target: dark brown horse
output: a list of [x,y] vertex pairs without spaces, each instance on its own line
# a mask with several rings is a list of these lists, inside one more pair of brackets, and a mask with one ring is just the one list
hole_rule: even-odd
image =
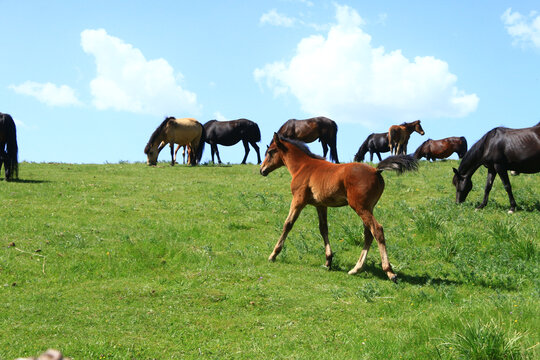
[[330,150],[330,160],[336,163],[339,163],[337,151],[337,132],[338,128],[336,123],[331,119],[324,117],[315,117],[303,120],[290,119],[282,125],[278,131],[278,134],[284,137],[291,139],[299,140],[306,143],[310,143],[318,139],[321,142],[323,150],[323,158],[327,156],[329,146]]
[[380,153],[388,152],[390,151],[388,139],[388,132],[383,133],[373,133],[368,136],[357,152],[354,157],[354,161],[360,162],[364,161],[365,155],[368,151],[370,154],[370,161],[373,162],[373,155],[376,154],[380,162],[382,159]]
[[261,175],[266,176],[271,172],[282,166],[286,166],[292,176],[291,187],[293,196],[288,217],[285,222],[282,233],[273,251],[269,257],[269,261],[274,261],[281,250],[287,236],[303,208],[308,204],[317,207],[319,222],[319,229],[325,245],[326,267],[330,269],[333,256],[328,239],[327,208],[349,205],[361,218],[364,224],[365,243],[359,259],[357,263],[348,274],[356,274],[363,266],[374,236],[378,243],[383,269],[389,278],[395,281],[396,277],[388,260],[383,229],[373,215],[373,210],[383,192],[385,184],[381,172],[385,170],[395,170],[400,172],[416,169],[417,163],[411,156],[392,156],[379,163],[376,169],[364,163],[332,164],[321,157],[311,153],[305,144],[294,140],[287,139],[275,133],[260,169]]
[[455,152],[456,152],[461,160],[467,151],[467,142],[465,137],[449,137],[439,140],[428,139],[418,147],[413,156],[418,160],[424,157],[428,160],[443,159],[447,158]]
[[512,129],[501,127],[494,128],[483,136],[479,141],[475,143],[462,159],[458,169],[454,169],[453,184],[456,188],[456,203],[463,203],[472,188],[472,176],[480,166],[484,165],[488,171],[483,201],[477,208],[482,209],[487,205],[489,193],[496,175],[499,175],[509,198],[510,206],[509,213],[513,213],[517,205],[514,199],[507,171],[513,170],[519,173],[540,173],[540,123],[532,127],[519,129]]
[[388,137],[391,154],[407,154],[407,145],[411,134],[415,131],[419,133],[420,135],[424,135],[425,133],[420,124],[420,120],[416,120],[416,121],[408,123],[403,123],[399,125],[394,125],[389,128]]
[[8,180],[16,179],[18,176],[18,149],[15,122],[9,114],[0,113],[0,171],[4,165],[5,179]]

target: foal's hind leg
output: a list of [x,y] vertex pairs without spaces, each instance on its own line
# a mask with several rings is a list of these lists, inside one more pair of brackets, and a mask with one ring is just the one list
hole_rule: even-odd
[[269,257],[269,261],[274,261],[277,256],[281,251],[287,236],[305,205],[304,203],[297,202],[293,199],[288,216],[284,224],[282,233],[273,251]]
[[364,246],[359,259],[357,263],[354,267],[354,268],[349,271],[348,274],[353,275],[357,273],[361,270],[364,264],[367,257],[368,252],[373,240],[373,236],[370,230],[367,226],[364,225]]
[[326,262],[325,266],[330,270],[331,268],[332,260],[333,256],[328,237],[327,211],[327,207],[317,207],[318,216],[319,220],[319,229],[324,242],[325,248]]
[[367,210],[361,210],[357,212],[362,219],[365,226],[369,228],[370,232],[377,241],[381,258],[383,272],[384,270],[388,277],[388,278],[396,282],[397,275],[393,271],[388,259],[387,253],[384,233],[383,228],[376,220],[371,212]]

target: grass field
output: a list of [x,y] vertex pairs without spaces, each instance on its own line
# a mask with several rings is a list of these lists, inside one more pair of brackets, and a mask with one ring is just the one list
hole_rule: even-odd
[[174,167],[161,163],[155,169],[140,163],[89,165],[21,163],[19,182],[0,182],[0,360],[35,355],[53,346],[74,359],[450,359],[475,358],[469,352],[508,348],[515,358],[540,358],[540,279],[539,254],[540,220],[540,175],[522,175],[511,178],[518,207],[516,214],[508,215],[509,202],[500,180],[496,179],[487,208],[474,211],[482,197],[486,173],[482,168],[473,178],[474,187],[465,204],[455,205],[451,168],[457,161],[421,163],[418,172],[400,176],[385,172],[386,189],[374,213],[384,227],[390,260],[400,279],[396,285],[382,272],[376,245],[372,246],[365,271],[355,277],[346,274],[359,257],[364,234],[360,219],[349,207],[329,209],[330,242],[335,253],[333,271],[325,271],[323,242],[319,235],[315,208],[305,208],[275,263],[266,261],[280,233],[290,204],[290,175],[284,168],[262,178],[256,165]]

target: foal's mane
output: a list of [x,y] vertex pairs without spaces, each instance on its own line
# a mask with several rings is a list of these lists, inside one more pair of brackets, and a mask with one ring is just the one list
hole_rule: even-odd
[[167,117],[156,129],[152,134],[145,148],[145,151],[143,152],[147,153],[150,149],[151,144],[153,144],[156,139],[161,133],[168,122],[170,120],[175,118],[173,117]]
[[305,143],[298,140],[286,138],[278,134],[278,136],[280,140],[288,143],[291,144],[299,149],[303,152],[310,157],[315,159],[326,160],[324,157],[315,154],[311,152],[307,145]]

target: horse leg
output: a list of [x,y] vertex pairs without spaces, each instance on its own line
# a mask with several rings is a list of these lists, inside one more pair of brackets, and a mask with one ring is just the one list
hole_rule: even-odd
[[317,207],[318,216],[319,220],[319,229],[324,242],[325,247],[326,263],[325,265],[329,271],[331,268],[332,260],[333,256],[328,237],[327,211],[327,207],[322,207]]
[[214,144],[215,150],[216,155],[218,160],[218,164],[221,164],[222,163],[220,157],[217,144]]
[[171,158],[171,166],[174,166],[175,165],[174,148],[174,143],[170,143],[169,146],[170,146]]
[[501,180],[508,195],[510,204],[510,209],[507,213],[514,213],[517,205],[514,198],[512,191],[511,186],[506,168],[504,168],[499,165],[495,165],[495,169]]
[[269,257],[269,261],[275,261],[277,255],[281,252],[282,248],[287,236],[305,205],[305,204],[298,202],[293,198],[293,202],[291,204],[289,213],[284,224],[282,233],[280,237],[275,246],[273,251]]
[[[387,253],[384,233],[383,228],[376,220],[370,210],[361,210],[357,212],[362,219],[365,226],[369,228],[370,232],[377,241],[381,258],[382,266],[383,271],[387,274],[388,278],[395,282],[397,277],[397,276],[393,271],[388,259]],[[352,272],[356,267],[351,270]]]
[[359,272],[362,268],[364,264],[367,257],[368,252],[373,240],[373,236],[371,232],[368,227],[364,225],[364,246],[359,259],[357,263],[348,273],[348,274],[353,275]]
[[183,164],[187,163],[186,162],[186,145],[184,145],[183,148],[182,157],[183,155]]
[[256,142],[252,141],[251,143],[250,141],[251,146],[253,147],[257,154],[257,164],[261,164],[260,150]]
[[477,208],[477,209],[481,209],[485,207],[487,205],[488,201],[489,194],[492,188],[493,183],[496,176],[496,172],[494,168],[488,168],[488,171],[486,183],[484,197],[482,202]]
[[249,146],[247,140],[242,140],[245,150],[245,155],[241,163],[242,164],[246,164],[246,162],[248,155],[250,151]]
[[378,155],[379,162],[383,161],[382,160],[381,156],[379,152],[376,152],[377,157]]
[[210,144],[211,148],[211,157],[212,163],[216,164],[215,163],[214,161],[214,157],[216,150],[216,146],[212,143]]
[[179,149],[181,146],[182,145],[178,144],[176,149],[174,153],[174,161],[176,164],[177,154],[179,150]]
[[328,151],[328,145],[325,141],[321,140],[321,144],[323,149],[323,157],[326,158]]

